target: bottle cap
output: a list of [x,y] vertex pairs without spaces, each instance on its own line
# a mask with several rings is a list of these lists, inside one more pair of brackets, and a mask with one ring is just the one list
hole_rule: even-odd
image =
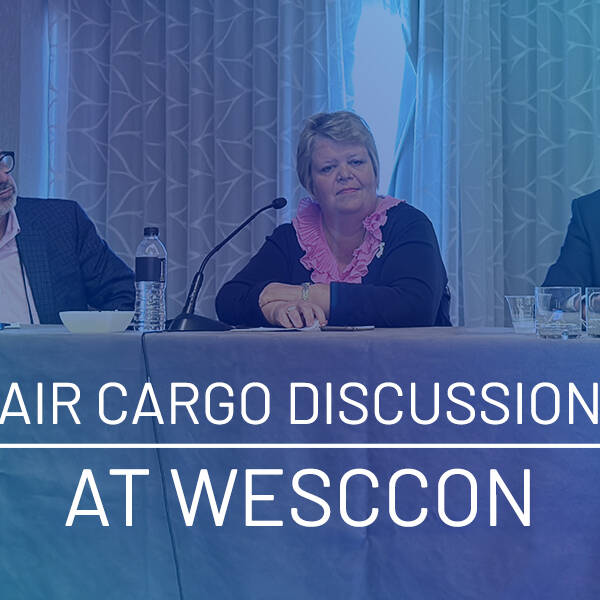
[[143,232],[145,237],[150,236],[158,236],[159,234],[159,228],[157,227],[145,227]]

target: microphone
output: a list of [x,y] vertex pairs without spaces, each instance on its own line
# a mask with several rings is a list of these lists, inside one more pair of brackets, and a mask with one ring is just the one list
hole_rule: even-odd
[[210,258],[260,214],[265,211],[272,208],[278,210],[287,205],[287,200],[282,197],[278,197],[269,204],[256,211],[222,241],[209,252],[204,259],[194,277],[185,303],[181,313],[172,321],[168,329],[170,331],[223,331],[231,329],[232,327],[220,321],[194,314],[195,307],[198,295],[204,279],[204,270],[206,265]]
[[275,199],[274,199],[272,203],[271,202],[271,207],[277,210],[281,209],[287,205],[287,200],[283,197],[279,197]]

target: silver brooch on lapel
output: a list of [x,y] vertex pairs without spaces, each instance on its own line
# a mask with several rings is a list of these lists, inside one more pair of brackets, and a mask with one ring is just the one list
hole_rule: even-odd
[[382,255],[384,250],[385,244],[385,242],[381,242],[376,253],[376,257],[380,259]]

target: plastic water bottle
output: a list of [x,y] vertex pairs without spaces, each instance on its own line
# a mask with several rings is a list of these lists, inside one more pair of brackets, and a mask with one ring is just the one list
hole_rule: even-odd
[[135,257],[136,291],[135,312],[133,320],[133,329],[140,331],[161,331],[165,329],[166,313],[166,281],[167,253],[164,246],[158,237],[159,231],[158,227],[145,227],[144,232],[144,238],[137,248]]

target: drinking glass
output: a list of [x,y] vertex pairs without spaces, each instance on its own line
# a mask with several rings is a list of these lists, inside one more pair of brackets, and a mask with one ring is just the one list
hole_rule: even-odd
[[539,337],[547,338],[568,339],[580,337],[582,332],[581,307],[581,287],[535,287],[535,314],[536,332]]
[[521,295],[523,296],[505,296],[507,302],[509,307],[513,326],[515,333],[520,334],[533,334],[536,332],[535,325],[535,296]]
[[586,287],[586,303],[585,307],[586,319],[586,328],[588,336],[600,337],[600,287]]

